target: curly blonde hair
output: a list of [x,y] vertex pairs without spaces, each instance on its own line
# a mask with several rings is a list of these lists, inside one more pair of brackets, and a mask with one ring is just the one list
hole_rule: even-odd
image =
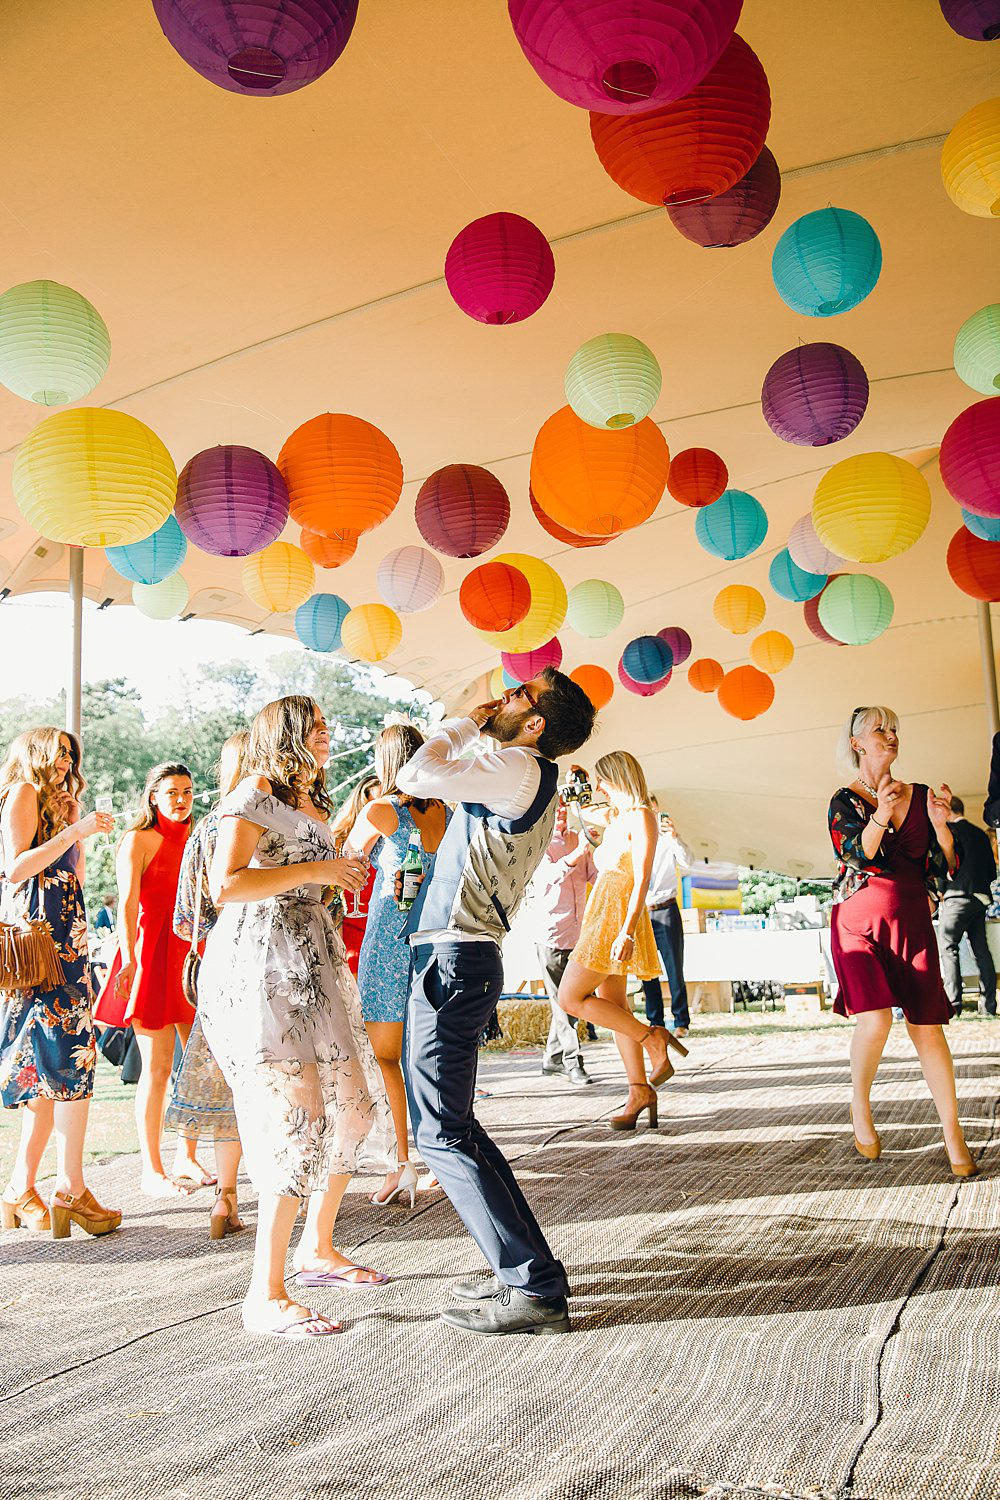
[[271,702],[260,710],[251,724],[246,763],[248,770],[266,777],[276,798],[286,806],[297,807],[303,798],[309,798],[316,807],[329,816],[333,810],[333,803],[326,788],[325,773],[306,746],[306,740],[314,726],[318,706],[312,698],[302,695],[291,695]]
[[[64,793],[77,802],[87,784],[81,772],[81,743],[72,732],[50,726],[41,726],[21,732],[12,742],[0,771],[0,804],[13,784],[27,783],[35,788],[38,798],[38,838],[43,843],[67,825]],[[70,744],[71,768],[60,784],[56,767],[63,738]]]

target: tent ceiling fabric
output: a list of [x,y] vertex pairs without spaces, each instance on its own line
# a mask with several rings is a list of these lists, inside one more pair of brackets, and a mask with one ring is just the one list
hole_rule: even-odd
[[[352,412],[380,425],[401,452],[406,479],[401,505],[340,570],[318,573],[318,585],[356,604],[377,599],[376,564],[392,548],[418,540],[412,514],[417,486],[434,469],[457,460],[489,466],[511,494],[512,522],[499,550],[531,551],[553,563],[568,586],[593,575],[612,578],[626,599],[624,624],[602,642],[562,633],[567,663],[614,666],[627,639],[675,623],[691,631],[694,653],[743,662],[750,639],[728,636],[712,618],[712,598],[725,582],[753,583],[769,602],[765,627],[788,632],[797,650],[766,716],[744,725],[688,686],[682,669],[662,694],[642,701],[617,688],[591,751],[630,746],[696,849],[802,872],[830,870],[825,818],[837,722],[858,701],[887,701],[903,715],[902,774],[948,781],[974,804],[984,784],[988,744],[974,604],[949,581],[944,552],[961,516],[936,477],[935,449],[948,422],[974,398],[952,371],[953,336],[968,315],[997,298],[992,224],[958,212],[940,183],[939,140],[971,105],[991,95],[989,48],[959,39],[931,0],[845,0],[834,28],[791,24],[786,0],[748,0],[739,30],[766,66],[774,101],[769,143],[785,176],[778,214],[757,241],[732,250],[702,250],[615,186],[595,159],[586,114],[552,96],[523,59],[500,0],[384,0],[364,4],[346,53],[321,81],[295,94],[260,101],[222,92],[190,71],[165,41],[146,0],[75,0],[74,5],[13,7],[5,18],[5,116],[11,124],[0,224],[5,285],[45,276],[70,284],[94,302],[112,333],[111,369],[89,401],[117,406],[150,424],[178,463],[214,443],[248,443],[273,457],[298,424],[324,410]],[[564,366],[582,342],[605,331],[631,332],[651,346],[664,372],[654,416],[673,451],[700,444],[723,454],[732,484],[759,497],[771,519],[765,546],[747,561],[723,564],[695,544],[694,513],[666,497],[649,523],[602,549],[563,549],[534,522],[527,498],[530,447],[540,424],[563,403]],[[892,628],[864,649],[825,647],[767,584],[767,568],[831,462],[876,448],[916,457],[933,485],[933,519],[915,549],[874,570],[896,597]],[[536,316],[508,329],[477,325],[455,308],[442,279],[445,250],[465,222],[501,207],[533,219],[554,244],[556,288]],[[778,236],[798,215],[831,203],[865,214],[881,238],[885,265],[876,290],[858,309],[820,325],[787,309],[771,286],[770,255]],[[786,447],[765,425],[758,401],[763,374],[785,349],[814,338],[834,338],[861,358],[871,381],[871,403],[859,429],[832,450]],[[453,706],[497,660],[459,613],[456,593],[469,564],[444,557],[445,595],[431,611],[405,617],[403,643],[387,665]],[[45,412],[0,390],[0,583],[16,594],[66,586],[67,556],[24,527],[9,493],[13,449]],[[196,614],[291,635],[290,618],[267,618],[243,596],[240,563],[189,551],[183,570]],[[128,603],[130,588],[93,552],[84,569],[88,596]]]

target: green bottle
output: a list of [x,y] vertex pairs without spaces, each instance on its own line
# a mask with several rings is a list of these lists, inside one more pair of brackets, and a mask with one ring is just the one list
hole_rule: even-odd
[[402,874],[401,895],[398,902],[400,910],[407,911],[412,907],[421,886],[423,875],[423,865],[421,855],[421,843],[419,834],[415,832],[410,835],[408,849],[401,868]]

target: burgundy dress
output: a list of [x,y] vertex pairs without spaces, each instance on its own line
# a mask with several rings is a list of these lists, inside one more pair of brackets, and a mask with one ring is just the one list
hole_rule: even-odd
[[899,830],[888,829],[874,861],[866,860],[859,837],[873,809],[857,793],[845,788],[834,797],[830,809],[830,833],[841,864],[831,919],[831,950],[840,990],[833,1010],[842,1016],[900,1006],[907,1020],[916,1025],[947,1024],[951,1013],[941,977],[938,952],[928,895],[949,872],[927,812],[927,787],[914,782],[909,809]]

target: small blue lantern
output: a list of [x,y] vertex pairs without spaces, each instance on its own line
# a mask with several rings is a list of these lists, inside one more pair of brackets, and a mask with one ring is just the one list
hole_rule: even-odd
[[745,558],[755,551],[765,539],[768,528],[767,515],[762,505],[752,496],[740,490],[728,489],[712,504],[698,510],[695,525],[696,538],[702,547],[710,553],[729,561]]
[[178,570],[185,559],[188,543],[175,516],[171,514],[160,528],[141,541],[105,549],[108,561],[114,570],[130,582],[151,585],[162,582]]
[[627,674],[637,683],[648,684],[660,681],[673,669],[673,654],[667,643],[658,636],[645,635],[633,639],[626,646],[622,654],[622,664]]
[[829,317],[846,311],[856,306],[868,296],[878,281],[882,265],[882,252],[879,238],[866,218],[849,210],[830,207],[801,216],[779,238],[772,257],[772,275],[778,295],[792,310],[813,317]]
[[316,652],[329,653],[338,649],[342,643],[342,628],[344,620],[350,612],[350,607],[344,599],[334,594],[318,593],[312,595],[295,611],[294,626],[297,637],[304,646]]
[[962,507],[961,511],[965,527],[974,535],[981,539],[993,542],[1000,541],[1000,517],[980,516]]
[[828,580],[828,575],[811,573],[799,567],[791,557],[788,549],[784,548],[773,558],[769,570],[769,579],[772,589],[782,598],[792,602],[804,603],[816,597],[824,588]]

